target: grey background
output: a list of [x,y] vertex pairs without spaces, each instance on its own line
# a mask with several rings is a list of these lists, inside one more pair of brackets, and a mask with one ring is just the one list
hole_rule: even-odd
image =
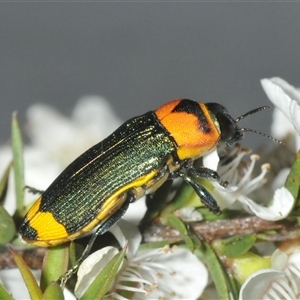
[[[220,102],[228,108],[234,117],[258,106],[270,104],[261,88],[259,80],[264,77],[281,76],[292,84],[300,86],[299,60],[300,44],[300,3],[240,2],[179,2],[94,2],[78,3],[58,2],[38,3],[34,2],[8,3],[2,2],[0,6],[0,97],[1,104],[0,131],[0,142],[8,141],[10,134],[10,114],[15,110],[19,111],[20,120],[24,122],[26,109],[32,104],[41,102],[53,105],[67,115],[80,97],[89,94],[99,94],[109,99],[115,109],[124,120],[152,109],[169,100],[182,97],[207,102]],[[271,116],[271,110],[245,119],[242,124],[268,133]],[[265,142],[264,138],[249,134],[245,141],[252,144]]]

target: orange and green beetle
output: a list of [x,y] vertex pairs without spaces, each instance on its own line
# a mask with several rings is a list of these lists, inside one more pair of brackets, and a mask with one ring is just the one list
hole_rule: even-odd
[[[234,120],[223,106],[217,103],[203,103],[185,99],[178,99],[165,104],[155,110],[129,120],[122,125],[108,137],[88,150],[71,163],[41,195],[28,212],[20,228],[20,236],[24,241],[38,246],[47,247],[63,243],[74,239],[90,231],[98,226],[92,238],[94,242],[96,236],[104,233],[123,216],[127,209],[129,204],[147,194],[154,192],[165,180],[180,177],[191,185],[204,203],[209,209],[216,213],[220,212],[217,203],[207,190],[196,181],[195,177],[210,178],[222,182],[215,171],[203,167],[195,169],[192,162],[215,148],[221,140],[229,145],[242,139],[244,131],[254,131],[249,129],[237,127],[237,122],[246,115]],[[262,107],[245,114],[247,115],[266,108]]]

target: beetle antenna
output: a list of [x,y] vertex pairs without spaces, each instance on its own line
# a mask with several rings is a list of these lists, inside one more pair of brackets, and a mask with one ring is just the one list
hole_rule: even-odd
[[241,131],[247,132],[251,132],[256,133],[263,136],[268,138],[280,144],[284,144],[283,142],[273,137],[261,132],[260,131],[248,128],[240,128]]
[[250,111],[242,115],[235,120],[236,124],[238,122],[242,119],[249,115],[265,110],[271,108],[268,106],[264,106],[257,108]]
[[[256,133],[263,136],[268,138],[280,144],[283,144],[283,142],[273,137],[261,132],[257,130],[246,128],[240,128],[241,131],[247,132],[251,132]],[[263,106],[258,108],[257,108],[250,111],[242,115],[235,120],[236,123],[247,116],[270,108],[269,106]]]

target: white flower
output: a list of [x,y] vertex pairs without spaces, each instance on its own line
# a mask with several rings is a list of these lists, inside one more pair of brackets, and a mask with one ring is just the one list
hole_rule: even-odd
[[[202,293],[208,281],[208,274],[204,265],[189,250],[180,248],[176,249],[167,247],[149,250],[137,250],[141,240],[141,236],[136,227],[121,220],[118,224],[120,226],[114,226],[111,231],[113,232],[121,244],[125,242],[125,236],[122,236],[120,227],[128,239],[128,250],[126,258],[113,283],[112,288],[108,291],[109,295],[115,299],[128,299],[123,296],[125,291],[132,293],[131,299],[147,299],[147,295],[151,299],[197,299]],[[99,274],[102,268],[109,260],[102,252],[108,252],[115,253],[116,249],[101,249],[92,254],[92,259],[86,259],[82,264],[79,269],[80,278],[76,285],[75,292],[78,299],[83,294],[87,286],[87,280],[82,280],[82,278],[88,278],[88,282],[93,281],[94,277]],[[83,271],[92,268],[86,265],[98,266],[92,270],[97,270],[97,274]]]
[[242,160],[245,155],[250,153],[249,149],[244,149],[237,146],[231,153],[227,152],[222,158],[219,165],[218,172],[222,180],[228,181],[229,185],[225,188],[215,183],[214,182],[215,188],[212,192],[213,196],[216,198],[221,209],[226,207],[235,208],[243,208],[247,211],[254,214],[262,219],[274,221],[285,218],[290,212],[294,203],[294,199],[290,192],[284,187],[276,190],[274,194],[273,199],[268,207],[262,205],[252,200],[248,195],[262,186],[265,182],[265,176],[269,170],[270,166],[267,164],[261,165],[261,173],[257,176],[253,178],[253,172],[255,164],[259,157],[258,155],[250,155],[250,162],[246,163]]
[[44,104],[37,104],[30,107],[27,112],[28,120],[27,129],[28,127],[28,134],[34,147],[41,149],[48,155],[49,159],[59,163],[62,169],[89,148],[102,140],[106,137],[122,123],[114,113],[106,100],[100,97],[94,96],[88,96],[79,100],[72,113],[71,117],[65,117],[54,109]]
[[[269,269],[263,269],[252,274],[244,283],[241,288],[239,299],[243,300],[248,299],[299,299],[300,295],[300,250],[299,241],[288,242],[288,246],[282,251],[278,249],[274,252],[271,259],[272,263],[272,267]],[[296,247],[292,244],[298,243]]]
[[261,82],[262,86],[270,100],[274,104],[277,109],[274,110],[274,121],[272,125],[272,135],[280,139],[284,139],[289,133],[295,138],[292,142],[296,148],[296,150],[300,148],[300,93],[292,86],[282,79],[277,77],[274,77],[270,79],[262,79]]

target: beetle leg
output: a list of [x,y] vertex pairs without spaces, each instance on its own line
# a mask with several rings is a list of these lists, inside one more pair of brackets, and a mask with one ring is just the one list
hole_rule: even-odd
[[44,191],[37,189],[33,187],[29,186],[26,185],[24,188],[25,189],[27,189],[30,193],[35,194],[43,194],[44,192]]
[[180,171],[179,176],[183,178],[183,180],[190,184],[205,206],[207,206],[212,212],[216,214],[220,214],[221,212],[219,207],[216,201],[210,193],[202,186],[195,180],[191,177],[184,173],[181,173]]
[[96,230],[92,235],[88,243],[79,259],[77,261],[75,265],[71,268],[63,275],[58,279],[59,284],[60,284],[63,288],[66,283],[71,277],[71,276],[77,272],[80,265],[86,258],[90,252],[93,245],[96,239],[99,235],[103,235],[106,232],[116,223],[120,220],[127,210],[130,203],[133,201],[134,195],[129,192],[125,201],[122,207],[121,207],[112,215],[96,228]]
[[208,168],[204,167],[196,168],[192,167],[188,169],[188,173],[197,177],[208,179],[216,180],[221,186],[226,187],[227,187],[228,183],[229,182],[225,181],[222,180],[217,172]]

